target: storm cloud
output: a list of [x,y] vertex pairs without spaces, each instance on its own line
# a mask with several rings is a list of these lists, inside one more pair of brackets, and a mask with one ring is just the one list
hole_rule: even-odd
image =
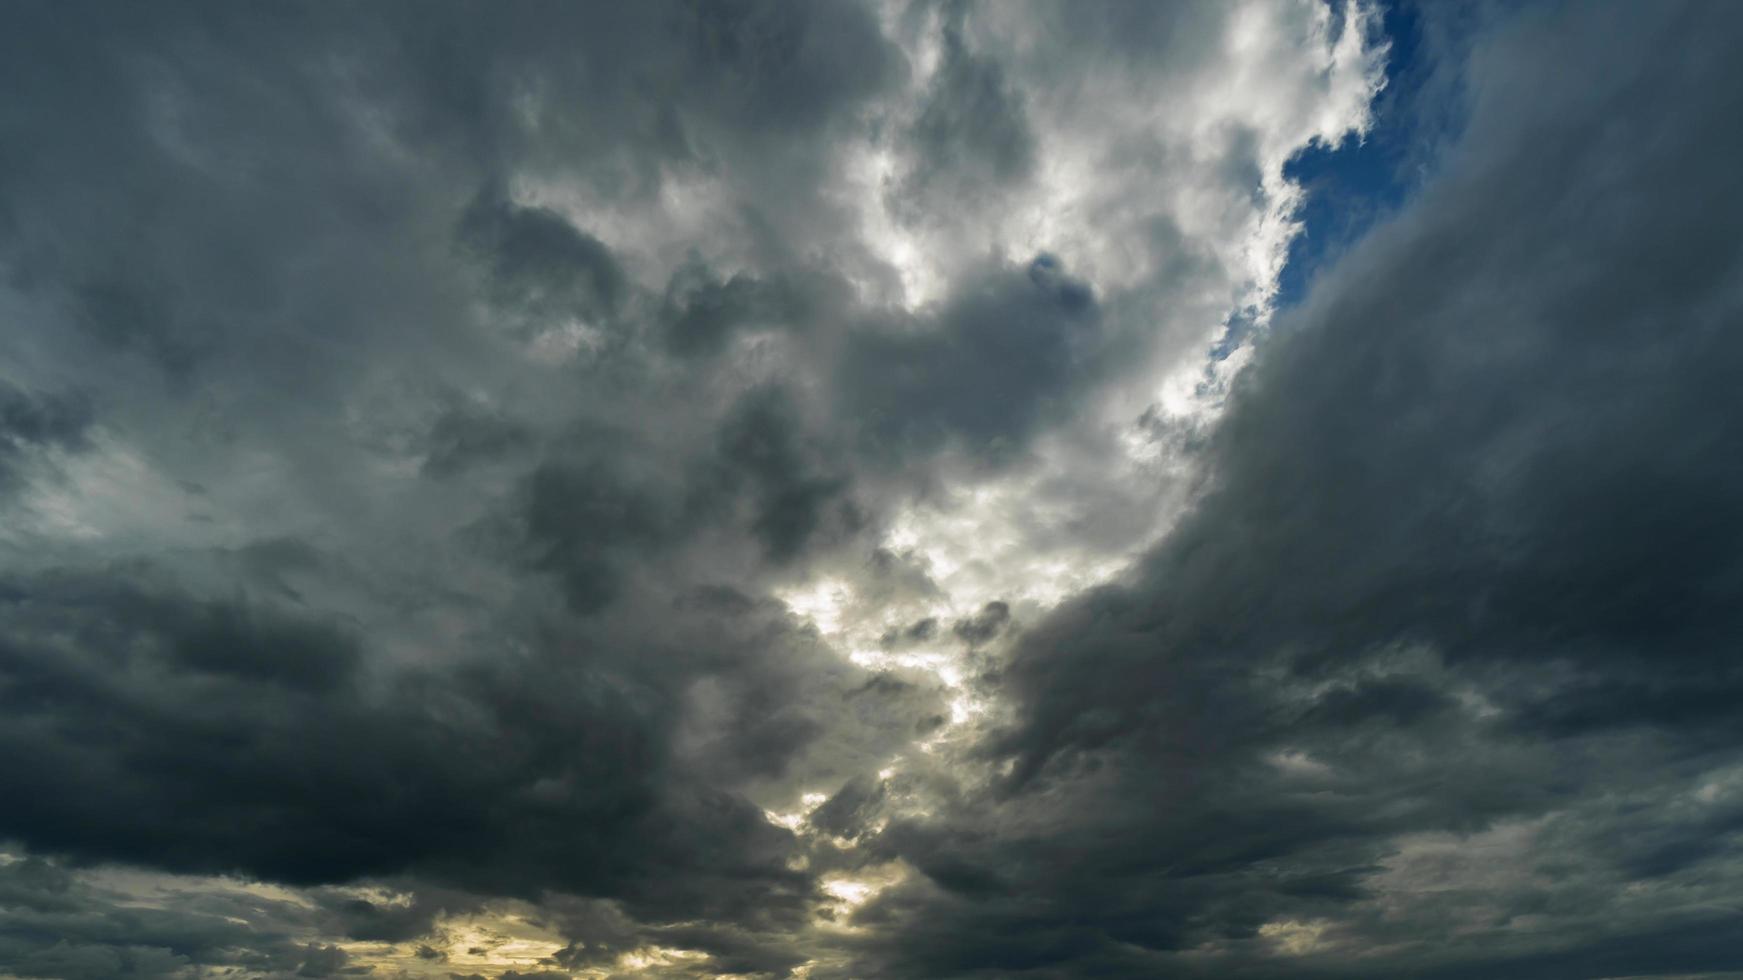
[[20,977],[1487,977],[1720,976],[1735,972],[1743,871],[1743,434],[1743,197],[1733,178],[1743,115],[1742,18],[1723,5],[1544,3],[1475,8],[1258,0],[1234,4],[892,3],[401,4],[19,3],[0,13],[0,564],[0,971]]

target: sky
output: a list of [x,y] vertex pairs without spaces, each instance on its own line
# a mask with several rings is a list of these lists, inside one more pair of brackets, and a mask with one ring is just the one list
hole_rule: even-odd
[[1743,184],[1743,6],[1709,0],[1054,2],[916,0],[242,3],[15,0],[0,7],[0,978],[289,978],[1514,978],[1743,978]]

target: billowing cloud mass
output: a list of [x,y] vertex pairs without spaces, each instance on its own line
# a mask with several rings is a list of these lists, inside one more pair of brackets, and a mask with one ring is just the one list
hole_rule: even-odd
[[1743,972],[1743,300],[1743,11],[1723,3],[1538,3],[1465,9],[1333,0],[1190,3],[818,2],[141,4],[21,0],[0,16],[0,977],[796,977],[1686,977]]

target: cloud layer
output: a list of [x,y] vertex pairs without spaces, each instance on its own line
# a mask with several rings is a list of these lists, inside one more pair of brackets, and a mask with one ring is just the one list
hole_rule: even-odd
[[[1732,179],[1743,20],[1722,6],[1583,4],[1416,15],[1411,65],[1391,64],[1384,10],[1305,1],[1192,5],[749,3],[300,6],[21,4],[0,39],[0,389],[0,976],[1599,977],[1743,971],[1735,948],[1743,776],[1733,649],[1743,623],[1743,437],[1738,436],[1743,200]],[[1303,192],[1285,174],[1303,149],[1335,154],[1376,125],[1440,126],[1399,204],[1278,307]],[[1378,102],[1386,78],[1428,79]]]

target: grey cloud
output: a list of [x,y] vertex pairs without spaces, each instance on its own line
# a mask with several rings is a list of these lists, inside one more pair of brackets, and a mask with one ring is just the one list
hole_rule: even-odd
[[1023,268],[996,268],[952,296],[932,319],[870,327],[852,336],[839,371],[843,400],[864,449],[873,455],[898,458],[958,446],[972,456],[995,462],[1022,454],[1029,436],[1050,417],[1065,411],[1064,399],[1097,368],[1099,310],[1091,287],[1065,273],[1058,258],[1041,254]]
[[139,895],[116,892],[62,865],[37,857],[25,857],[0,866],[0,953],[10,974],[23,977],[100,978],[117,976],[180,977],[201,969],[229,969],[257,975],[291,976],[303,960],[305,948],[297,939],[317,924],[302,906],[222,888],[201,894],[175,892],[176,907],[164,908],[138,902]]
[[[1740,26],[1727,10],[1613,7],[1527,12],[1471,56],[1485,82],[1444,174],[1323,279],[1244,378],[1208,447],[1212,471],[1197,508],[1125,581],[1079,597],[1022,638],[1004,677],[1023,708],[1000,748],[1014,766],[1004,787],[943,818],[893,825],[884,843],[927,875],[859,916],[888,940],[859,969],[867,975],[1271,975],[1579,976],[1737,969],[1722,940],[1732,919],[1617,907],[1618,888],[1736,887],[1728,808],[1685,824],[1664,801],[1737,762],[1732,647],[1743,576],[1736,403],[1739,215],[1718,132],[1743,90],[1727,52]],[[1432,917],[1376,920],[1386,869],[1410,833],[1471,835],[1540,818],[1569,829],[1561,849],[1534,852],[1550,876],[1534,899],[1558,909],[1550,934],[1508,932],[1506,906],[1532,896],[1496,886],[1471,898],[1493,913],[1471,944],[1447,938]],[[1262,928],[1273,922],[1321,923],[1325,939],[1282,961]],[[1604,809],[1616,794],[1640,800],[1640,825],[1579,838],[1618,819]],[[1613,867],[1604,884],[1554,874],[1554,861]],[[1557,60],[1540,56],[1547,37],[1562,45]],[[1403,942],[1396,955],[1361,952]]]
[[826,462],[822,448],[808,445],[796,405],[790,395],[781,388],[762,388],[747,393],[728,415],[721,428],[719,450],[726,467],[748,479],[754,487],[754,517],[750,526],[771,559],[784,562],[799,553],[819,530],[832,508],[850,531],[859,522],[857,513],[846,493],[849,478]]
[[942,593],[930,574],[923,557],[911,551],[896,551],[886,548],[880,548],[873,551],[863,569],[863,585],[875,601],[897,601],[919,597],[936,597]]
[[[900,308],[878,236],[973,223],[1032,186],[1055,122],[1079,100],[1194,93],[1226,43],[1230,8],[1213,4],[967,5],[945,12],[937,71],[921,79],[889,36],[939,25],[926,6],[741,2],[248,8],[208,3],[18,5],[1,37],[0,120],[0,306],[11,323],[0,403],[0,834],[21,852],[0,865],[0,973],[49,977],[339,974],[367,966],[354,944],[393,944],[410,970],[437,970],[450,919],[513,908],[570,943],[537,969],[595,971],[652,945],[701,953],[673,975],[950,976],[1582,976],[1732,969],[1739,864],[1734,646],[1743,543],[1737,412],[1740,199],[1733,188],[1736,18],[1723,7],[1552,6],[1484,18],[1467,64],[1467,121],[1429,183],[1263,332],[1221,307],[1239,277],[1178,212],[1157,210],[1128,259],[1155,267],[1136,286],[1057,240],[1027,259],[947,236],[934,303]],[[1216,427],[1146,414],[1137,429],[1205,474],[1170,535],[1119,578],[1048,611],[1013,591],[950,595],[964,569],[930,557],[932,507],[981,481],[1036,478],[1021,514],[1072,509],[1052,526],[1006,528],[1026,542],[1126,555],[1151,500],[1102,468],[1118,449],[1094,419],[1200,323],[1229,325],[1212,358],[1260,345]],[[1246,119],[1218,127],[1203,151],[1206,209],[1251,217],[1267,133]],[[1120,189],[1174,180],[1170,152],[1141,132],[1109,143]],[[848,582],[841,641],[777,597]],[[823,882],[893,867],[908,876],[841,912]],[[156,908],[104,890],[109,875],[162,875]],[[1278,36],[1312,37],[1318,6],[1267,10]],[[962,686],[897,666],[917,655],[954,657]],[[292,885],[297,902],[246,892],[254,879]]]
[[862,775],[850,780],[814,812],[810,816],[809,820],[814,827],[840,837],[852,837],[862,832],[870,821],[883,797],[885,791],[881,781],[876,782]]
[[794,5],[750,1],[701,6],[687,13],[685,27],[696,85],[713,89],[703,97],[721,101],[733,122],[750,123],[752,130],[775,126],[801,132],[826,123],[830,115],[875,93],[899,71],[899,56],[890,48],[869,11],[858,5],[843,3]]
[[[194,872],[242,873],[311,884],[405,871],[487,892],[535,894],[545,887],[617,896],[653,915],[724,914],[742,888],[758,894],[746,913],[771,917],[804,892],[805,880],[780,866],[790,838],[723,789],[663,785],[674,698],[698,676],[716,676],[746,692],[780,692],[778,669],[767,659],[793,643],[765,626],[752,632],[770,653],[718,655],[663,681],[628,662],[566,661],[556,653],[508,655],[400,678],[384,689],[367,681],[347,639],[293,615],[187,598],[137,585],[67,578],[8,583],[3,669],[5,782],[19,792],[0,832],[44,851]],[[768,713],[752,707],[720,744],[736,758],[792,751],[759,728]],[[681,880],[653,887],[669,871]]]
[[793,327],[819,315],[829,305],[826,294],[834,284],[812,283],[806,276],[795,279],[782,276],[766,279],[739,272],[724,281],[695,256],[675,273],[667,286],[662,310],[667,346],[674,353],[686,356],[718,354],[737,333],[760,329]]
[[89,281],[77,287],[75,295],[81,324],[106,345],[123,350],[140,350],[155,360],[173,378],[184,381],[210,345],[209,340],[193,332],[192,325],[176,322],[168,301],[147,285],[122,279]]
[[433,423],[428,434],[428,448],[422,466],[422,472],[438,478],[454,476],[476,465],[495,462],[534,445],[534,436],[527,426],[492,410],[465,406],[454,406],[444,411]]
[[[264,383],[297,387],[307,398],[329,391],[369,357],[331,357],[337,348],[357,356],[401,340],[477,358],[474,340],[452,333],[463,309],[456,256],[438,245],[430,223],[454,215],[462,237],[484,260],[495,300],[552,312],[610,314],[627,296],[628,283],[609,246],[546,209],[517,206],[500,191],[515,171],[581,181],[612,200],[654,192],[667,165],[740,169],[740,159],[786,160],[800,184],[827,159],[829,143],[814,136],[842,124],[899,71],[898,60],[866,11],[850,4],[649,5],[588,11],[541,5],[479,16],[465,3],[253,12],[193,3],[161,6],[149,16],[108,6],[27,4],[16,11],[7,58],[10,91],[54,92],[56,98],[14,99],[4,120],[9,151],[0,171],[9,277],[42,297],[57,298],[106,346],[142,351],[178,379],[215,356]],[[778,201],[744,201],[771,222],[816,205],[786,185]],[[661,126],[679,117],[701,162],[675,160]],[[126,175],[105,172],[117,158],[130,161]]]
[[952,199],[981,194],[1027,178],[1035,166],[1036,146],[1025,112],[1023,95],[1008,82],[999,63],[968,50],[963,31],[964,5],[954,5],[943,15],[941,63],[932,79],[930,91],[905,137],[914,163],[902,187],[902,198],[893,202],[898,212],[920,220],[952,207]]
[[1002,601],[994,601],[986,604],[981,611],[970,617],[960,620],[953,625],[952,630],[957,637],[971,646],[977,646],[986,643],[1000,634],[1006,627],[1010,619],[1010,606]]
[[350,958],[342,948],[331,945],[310,944],[296,972],[297,977],[324,978],[360,972],[368,972],[345,968]]
[[492,298],[501,306],[532,316],[608,320],[615,316],[628,290],[626,278],[607,246],[549,209],[518,206],[506,200],[500,188],[485,188],[466,210],[457,229],[459,240],[481,257],[487,265]]
[[1037,53],[1038,58],[1053,55],[1052,63],[1034,65],[1060,84],[1071,84],[1072,76],[1066,69],[1076,58],[1059,55],[1060,49],[1080,58],[1113,59],[1137,74],[1187,74],[1205,55],[1205,38],[1215,36],[1219,20],[1229,13],[1226,8],[1210,3],[1153,4],[1137,0],[1114,0],[1093,6],[1037,4],[1027,13],[1036,20],[1039,32],[1055,46]]
[[893,648],[931,640],[938,634],[939,623],[936,617],[925,617],[899,629],[893,627],[884,633],[879,642],[887,648]]
[[[10,486],[36,452],[86,452],[109,506],[87,538],[49,537],[22,512],[0,587],[0,693],[7,811],[0,833],[35,854],[184,874],[234,874],[304,887],[397,876],[417,897],[408,907],[322,897],[323,924],[298,935],[221,936],[233,958],[150,937],[163,924],[122,916],[87,943],[70,922],[29,924],[9,907],[0,924],[34,931],[0,953],[0,971],[32,975],[191,974],[211,963],[262,976],[342,971],[335,941],[412,942],[478,895],[597,895],[621,905],[639,943],[658,925],[706,920],[715,931],[677,936],[749,971],[794,961],[768,937],[798,927],[816,882],[788,865],[798,845],[745,796],[814,754],[829,773],[900,743],[935,691],[852,698],[866,679],[765,596],[772,568],[857,534],[847,471],[813,417],[670,355],[721,349],[739,332],[815,326],[850,302],[841,274],[775,253],[813,226],[844,224],[828,183],[837,144],[906,67],[868,9],[849,3],[483,8],[467,4],[253,10],[200,2],[139,8],[25,3],[0,37],[0,271],[8,310],[29,312],[5,353],[34,387],[0,396],[0,474]],[[523,190],[544,180],[577,189],[605,208],[647,205],[668,182],[719,182],[726,212],[762,237],[709,266],[746,270],[677,284],[669,348],[646,250]],[[571,318],[611,332],[609,363],[536,361],[527,342]],[[737,602],[681,602],[699,583],[742,585]]]
[[618,595],[624,578],[634,571],[634,563],[648,551],[668,545],[691,519],[683,503],[651,480],[616,471],[609,462],[583,461],[572,464],[547,461],[528,478],[524,495],[524,540],[532,566],[557,576],[571,607],[582,613],[597,612]]
[[757,557],[775,566],[789,564],[823,542],[848,540],[863,527],[863,517],[851,497],[852,475],[828,444],[811,433],[797,401],[780,386],[762,386],[746,391],[725,410],[709,442],[695,447],[689,460],[665,458],[674,455],[625,432],[585,432],[572,452],[548,455],[525,479],[508,524],[517,550],[532,567],[556,576],[574,610],[590,614],[607,607],[638,574],[684,560],[698,540],[723,529],[754,545]]
[[32,394],[0,382],[0,496],[16,492],[25,480],[24,470],[34,454],[41,450],[78,451],[88,447],[93,418],[88,399],[71,395],[52,395]]

